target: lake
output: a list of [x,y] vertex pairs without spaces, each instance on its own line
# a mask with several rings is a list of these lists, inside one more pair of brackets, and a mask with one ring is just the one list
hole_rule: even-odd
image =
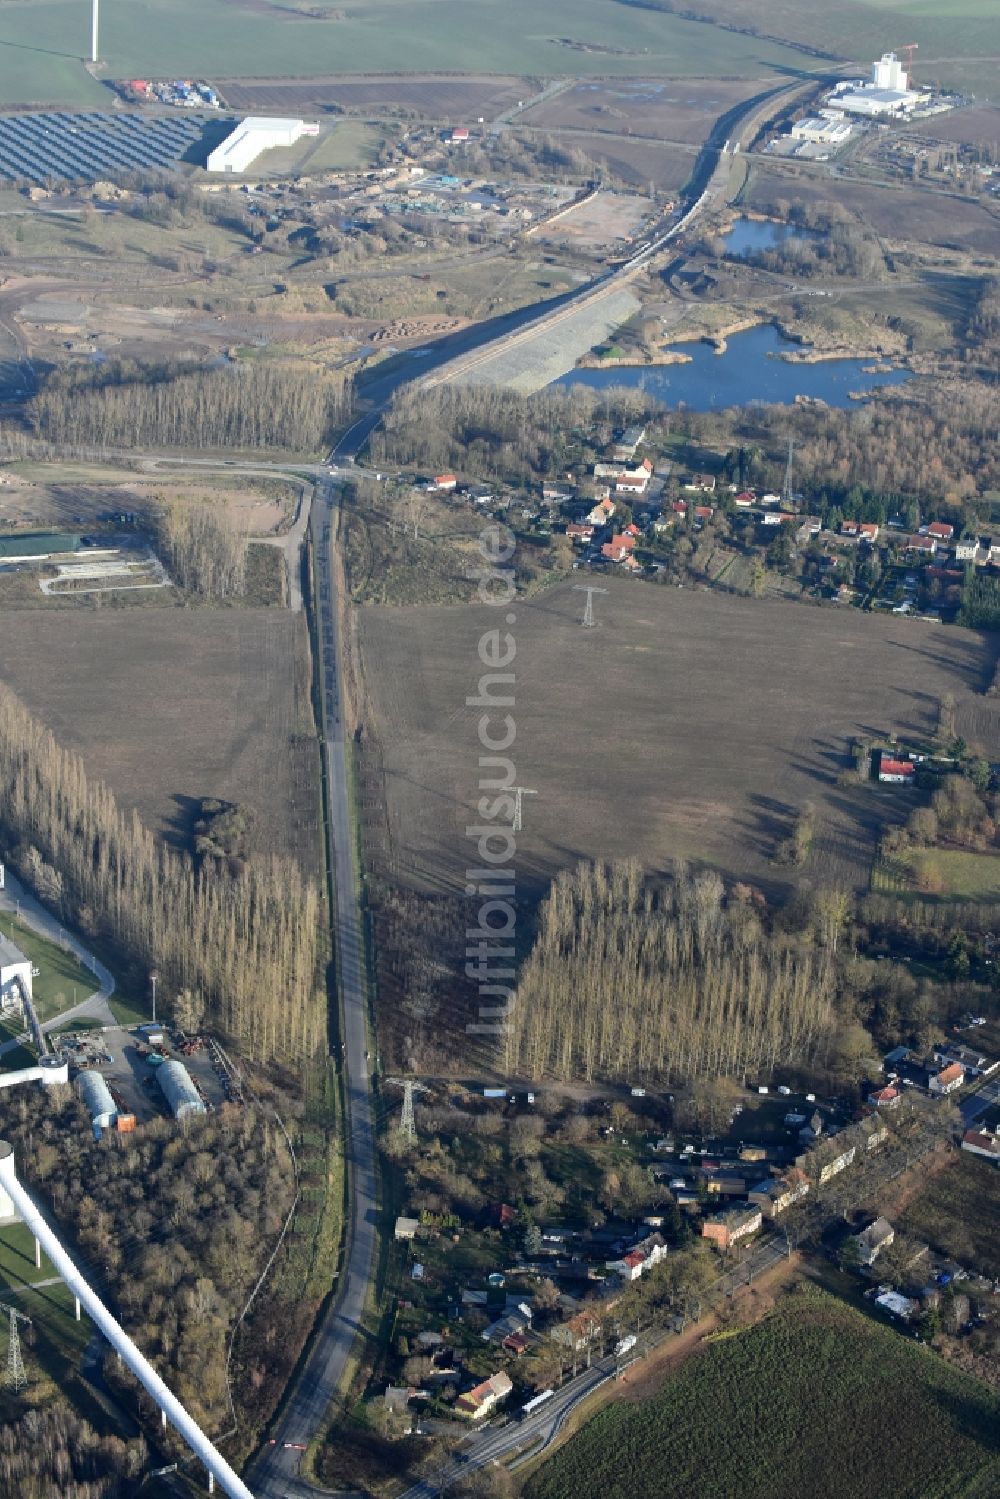
[[809,239],[818,237],[814,232],[797,228],[790,224],[766,220],[738,218],[729,232],[720,238],[725,252],[740,259],[775,247],[792,238]]
[[783,337],[769,324],[730,337],[726,354],[717,355],[711,345],[699,342],[676,346],[680,351],[692,355],[689,363],[661,366],[622,366],[575,369],[554,383],[561,385],[585,384],[598,389],[616,386],[639,386],[671,408],[683,405],[692,410],[710,410],[750,403],[791,405],[798,395],[821,399],[833,407],[848,407],[850,393],[901,384],[911,378],[909,371],[899,370],[881,374],[862,373],[863,367],[874,362],[870,359],[833,359],[811,364],[791,363],[774,355],[801,347]]

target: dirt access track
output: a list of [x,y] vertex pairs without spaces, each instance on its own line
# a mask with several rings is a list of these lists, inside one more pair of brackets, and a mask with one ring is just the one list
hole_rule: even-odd
[[680,857],[777,891],[789,877],[772,862],[775,844],[807,801],[816,807],[817,835],[802,877],[863,887],[882,823],[909,815],[915,793],[871,784],[839,786],[853,734],[898,731],[901,736],[933,733],[941,696],[955,694],[959,732],[993,758],[1000,752],[1000,705],[979,695],[991,676],[997,643],[971,632],[907,620],[606,579],[607,596],[596,598],[597,629],[581,630],[583,595],[566,584],[505,611],[479,607],[373,608],[360,612],[360,642],[376,751],[380,753],[395,879],[418,890],[458,892],[477,852],[465,829],[477,823],[479,707],[466,706],[484,672],[476,647],[485,630],[510,630],[516,645],[512,707],[494,710],[499,720],[510,711],[517,729],[512,754],[518,782],[538,793],[525,800],[516,861],[520,892],[543,889],[555,871],[581,860],[636,856],[648,869],[664,869]]

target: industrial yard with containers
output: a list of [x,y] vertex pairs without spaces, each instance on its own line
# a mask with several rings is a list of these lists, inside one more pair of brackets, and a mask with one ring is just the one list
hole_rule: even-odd
[[150,1025],[129,1029],[123,1027],[66,1034],[59,1038],[62,1056],[67,1060],[73,1085],[89,1112],[96,1135],[108,1130],[126,1133],[157,1115],[170,1114],[181,1123],[220,1106],[227,1101],[241,1101],[238,1081],[230,1064],[214,1040],[171,1034],[159,1026]]

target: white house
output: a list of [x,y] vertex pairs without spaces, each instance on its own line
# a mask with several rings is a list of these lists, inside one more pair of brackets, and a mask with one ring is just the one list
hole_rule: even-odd
[[973,1129],[964,1133],[962,1141],[962,1149],[970,1153],[981,1156],[1000,1165],[1000,1137]]
[[607,525],[613,517],[616,507],[613,501],[606,497],[598,502],[585,518],[587,524],[595,527]]
[[894,1228],[884,1217],[878,1217],[869,1227],[856,1237],[855,1242],[857,1246],[859,1261],[862,1265],[871,1266],[880,1252],[894,1242]]
[[320,131],[317,123],[309,124],[300,119],[269,117],[249,117],[244,119],[228,137],[208,155],[206,166],[208,171],[239,174],[246,172],[257,157],[267,150],[293,144],[304,135],[317,135]]
[[476,1421],[482,1419],[503,1399],[511,1393],[513,1386],[510,1378],[504,1371],[500,1371],[459,1397],[455,1406],[455,1413]]
[[936,1074],[931,1076],[928,1082],[928,1088],[930,1092],[938,1096],[946,1096],[955,1091],[963,1085],[965,1080],[965,1074],[961,1065],[957,1062],[952,1062]]
[[662,1261],[667,1256],[667,1248],[658,1235],[651,1235],[640,1243],[631,1251],[619,1259],[607,1262],[607,1268],[616,1273],[625,1281],[630,1282],[636,1281],[647,1271]]

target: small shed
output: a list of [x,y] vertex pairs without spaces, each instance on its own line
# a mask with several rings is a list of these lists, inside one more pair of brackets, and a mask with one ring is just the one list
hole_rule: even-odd
[[397,1241],[408,1241],[414,1238],[419,1227],[419,1220],[401,1215],[395,1220],[394,1237]]

